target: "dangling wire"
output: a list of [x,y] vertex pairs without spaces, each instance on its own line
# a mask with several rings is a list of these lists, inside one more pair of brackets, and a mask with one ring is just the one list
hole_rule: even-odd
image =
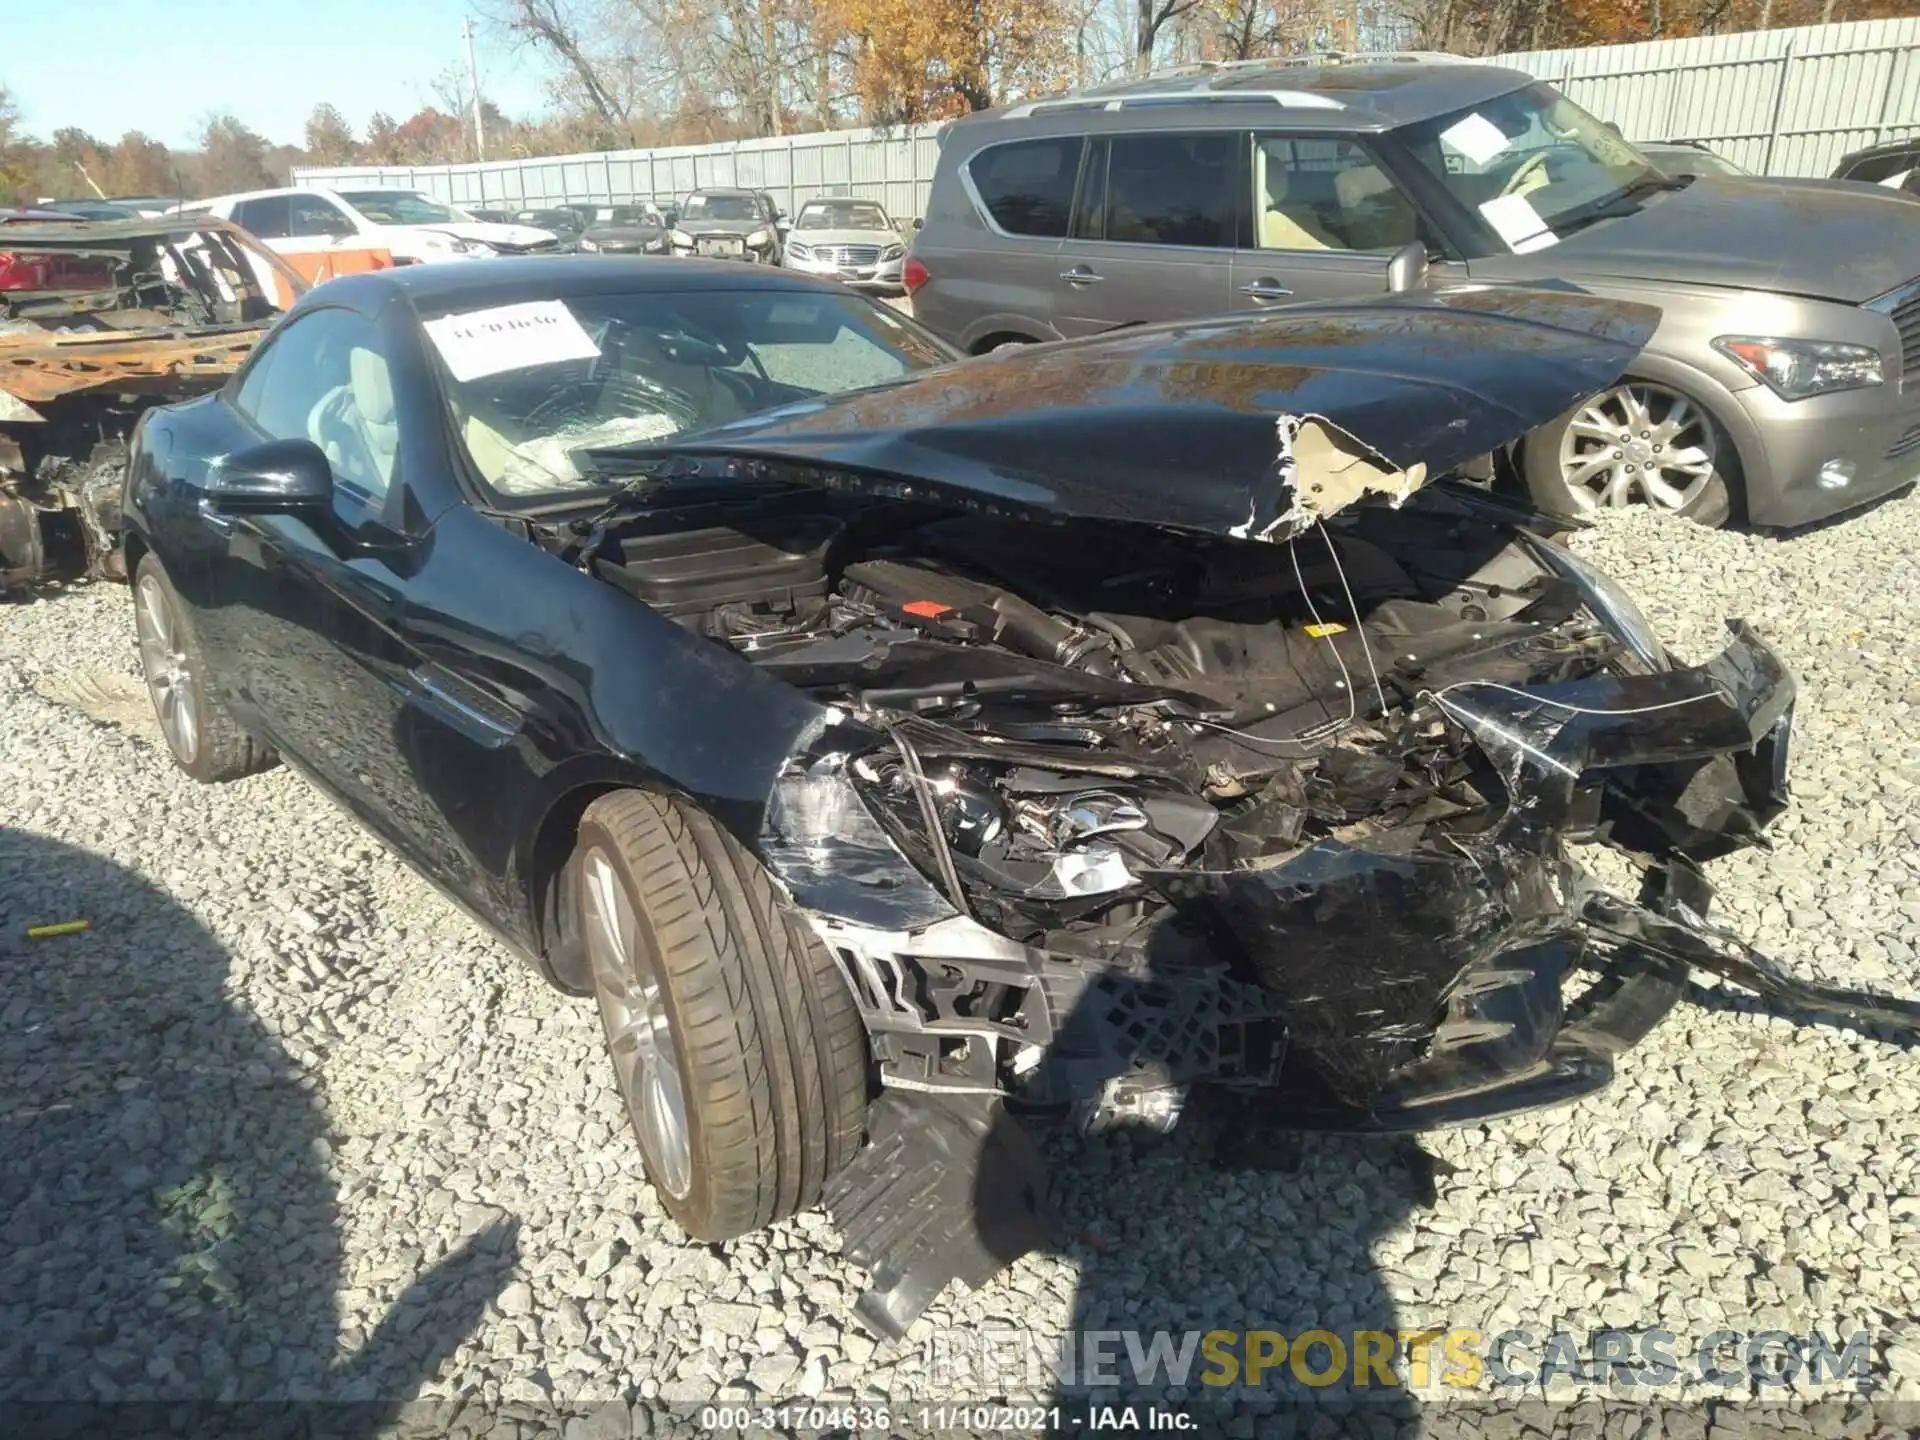
[[1349,711],[1344,721],[1338,722],[1342,726],[1352,722],[1357,717],[1357,701],[1349,673],[1339,649],[1314,603],[1297,555],[1297,541],[1289,540],[1287,544],[1297,582],[1315,627],[1331,650],[1342,677],[1343,686],[1349,701]]
[[898,726],[885,726],[902,759],[902,767],[919,807],[934,862],[948,891],[948,898],[962,916],[973,918],[950,848],[931,784],[925,775],[918,753]]
[[1388,706],[1377,665],[1372,654],[1365,624],[1357,605],[1336,546],[1322,522],[1316,519],[1315,526],[1327,547],[1355,624],[1369,669],[1382,716],[1388,712]]

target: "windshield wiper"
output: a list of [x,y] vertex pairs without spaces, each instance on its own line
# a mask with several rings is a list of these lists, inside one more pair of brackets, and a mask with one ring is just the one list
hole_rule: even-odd
[[1641,207],[1636,201],[1650,194],[1685,189],[1692,181],[1694,176],[1672,177],[1649,175],[1596,202],[1590,208],[1574,211],[1551,225],[1555,233],[1564,236],[1604,219],[1618,218],[1638,212]]

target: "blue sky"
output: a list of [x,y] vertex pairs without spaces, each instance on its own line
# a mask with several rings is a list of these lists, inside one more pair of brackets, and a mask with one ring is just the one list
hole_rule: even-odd
[[[28,131],[44,139],[61,126],[77,125],[107,140],[137,128],[177,148],[191,144],[202,115],[227,110],[275,143],[299,143],[309,110],[320,101],[333,102],[359,131],[375,109],[403,119],[432,100],[432,84],[448,65],[466,66],[459,22],[476,8],[466,0],[0,0],[0,84],[12,92]],[[535,58],[488,33],[475,14],[482,92],[510,116],[533,115],[545,108],[546,76]]]

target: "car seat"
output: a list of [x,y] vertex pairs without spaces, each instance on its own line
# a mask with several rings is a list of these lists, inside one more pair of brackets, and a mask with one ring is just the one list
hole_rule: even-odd
[[1416,215],[1409,201],[1376,165],[1365,164],[1342,169],[1333,182],[1343,224],[1354,249],[1362,250],[1398,249],[1416,239]]
[[369,348],[351,347],[348,358],[348,383],[330,388],[308,413],[307,435],[325,454],[337,480],[376,498],[384,495],[390,481],[397,449],[397,423],[388,367],[383,357]]
[[1262,249],[1309,250],[1345,249],[1340,241],[1326,230],[1309,206],[1304,203],[1288,204],[1290,187],[1289,171],[1285,167],[1265,161],[1265,186],[1267,202],[1260,216],[1259,244]]

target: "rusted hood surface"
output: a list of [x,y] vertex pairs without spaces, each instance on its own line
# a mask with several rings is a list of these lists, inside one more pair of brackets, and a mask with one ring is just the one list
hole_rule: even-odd
[[132,332],[100,332],[66,335],[51,333],[0,333],[0,390],[31,406],[63,396],[93,390],[141,393],[187,393],[198,376],[215,385],[236,370],[267,329],[262,325],[204,331],[171,331],[159,334]]
[[951,500],[1083,518],[1141,522],[1216,534],[1280,541],[1367,494],[1402,498],[1423,480],[1510,442],[1623,374],[1659,321],[1657,309],[1576,293],[1483,288],[1291,307],[1271,312],[1121,330],[1087,340],[1001,351],[884,386],[806,401],[648,446],[644,452],[694,464],[717,458],[798,462],[832,472],[836,485],[906,488]]

